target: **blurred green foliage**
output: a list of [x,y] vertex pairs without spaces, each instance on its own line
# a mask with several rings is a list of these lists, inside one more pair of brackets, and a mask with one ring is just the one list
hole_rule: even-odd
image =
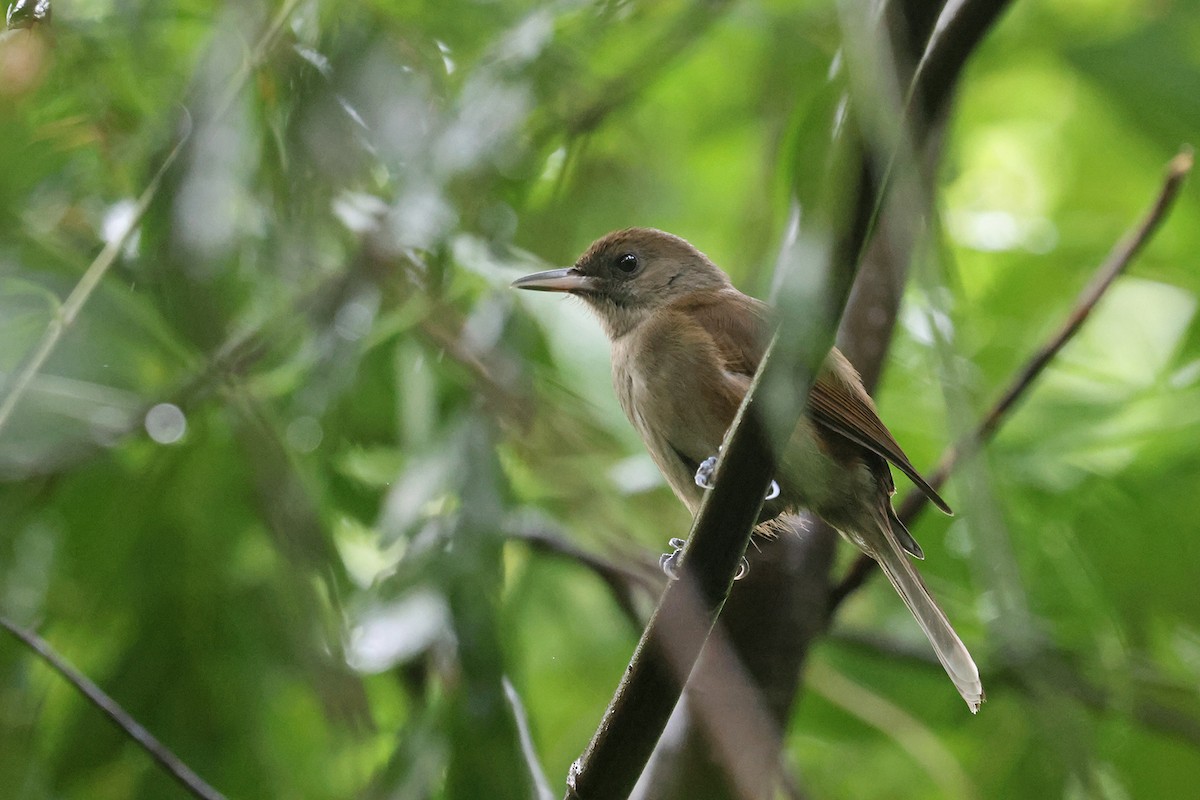
[[[840,37],[834,7],[816,1],[227,3],[80,1],[55,4],[53,20],[0,38],[0,356],[4,393],[24,392],[0,434],[0,614],[37,630],[210,782],[231,797],[529,797],[543,767],[554,793],[591,734],[639,636],[604,583],[580,565],[528,547],[525,533],[551,533],[638,569],[688,523],[618,410],[608,384],[607,345],[578,303],[509,292],[508,281],[543,264],[564,264],[612,227],[652,224],[692,239],[751,293],[765,295],[802,143],[825,130],[821,93]],[[786,759],[811,797],[1184,797],[1200,772],[1200,539],[1193,534],[1200,515],[1200,190],[1190,185],[1167,225],[1001,432],[980,470],[990,502],[951,483],[959,517],[922,523],[926,575],[979,660],[991,701],[970,720],[937,666],[899,655],[921,636],[885,586],[872,586],[846,606],[837,629],[886,637],[835,636],[823,644],[789,732]],[[1094,266],[1155,193],[1164,162],[1200,128],[1200,7],[1188,0],[1056,0],[1016,4],[970,64],[948,131],[937,199],[951,259],[941,272],[917,266],[879,399],[883,415],[918,464],[930,464],[950,436],[941,384],[980,410],[1064,314]],[[0,639],[0,797],[156,798],[182,795],[142,752],[12,639]],[[184,149],[119,257],[33,380],[18,387],[14,377],[104,243],[117,238],[136,198],[183,135]],[[1000,588],[976,546],[976,528],[1003,530],[1019,574]],[[1005,630],[997,590],[1021,603],[1020,631]],[[950,365],[933,358],[933,325],[953,343]]]

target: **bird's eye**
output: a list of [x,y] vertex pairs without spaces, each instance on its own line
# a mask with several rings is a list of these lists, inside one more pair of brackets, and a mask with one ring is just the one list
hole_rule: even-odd
[[628,274],[632,273],[637,269],[639,264],[638,257],[632,253],[626,253],[621,255],[616,259],[615,266],[620,270]]

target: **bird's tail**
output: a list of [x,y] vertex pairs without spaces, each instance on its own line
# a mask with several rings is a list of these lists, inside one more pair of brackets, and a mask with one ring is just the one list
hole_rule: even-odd
[[887,541],[872,555],[920,625],[933,647],[939,660],[972,713],[976,713],[985,698],[978,671],[971,655],[930,593],[921,577],[889,530],[883,538]]

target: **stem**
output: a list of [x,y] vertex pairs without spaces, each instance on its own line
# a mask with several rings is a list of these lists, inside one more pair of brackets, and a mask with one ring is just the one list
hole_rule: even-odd
[[208,784],[98,686],[59,656],[46,641],[33,632],[20,627],[6,618],[0,616],[0,626],[32,651],[54,671],[66,680],[164,769],[190,794],[203,800],[224,800],[224,796]]

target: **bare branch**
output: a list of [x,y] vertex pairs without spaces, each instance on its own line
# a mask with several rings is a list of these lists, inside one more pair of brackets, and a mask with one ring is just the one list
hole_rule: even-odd
[[[1154,202],[1141,221],[1118,242],[1078,298],[1072,310],[1058,330],[1039,348],[1013,378],[1001,396],[982,418],[975,430],[945,451],[937,468],[928,476],[929,484],[938,490],[961,460],[977,452],[980,447],[991,439],[1013,409],[1052,360],[1079,330],[1103,295],[1126,269],[1165,220],[1182,185],[1193,165],[1194,157],[1190,148],[1185,148],[1169,162],[1165,180]],[[860,556],[832,592],[828,612],[831,617],[844,599],[859,588],[875,570],[875,562],[867,556]],[[928,498],[919,491],[910,491],[896,512],[906,526],[926,508]]]
[[17,625],[4,617],[0,617],[0,625],[19,641],[31,650],[53,670],[66,680],[91,703],[123,731],[126,735],[151,756],[154,761],[174,778],[188,793],[203,800],[224,800],[224,796],[209,785],[168,748],[158,740],[115,701],[89,679],[70,665],[50,647],[48,643],[36,634]]
[[773,459],[761,457],[770,451],[754,402],[756,393],[753,389],[748,394],[723,451],[716,484],[708,494],[694,524],[683,559],[682,575],[667,587],[593,739],[568,777],[568,798],[611,798],[628,796],[650,756],[728,594],[737,565],[744,552],[774,471]]

